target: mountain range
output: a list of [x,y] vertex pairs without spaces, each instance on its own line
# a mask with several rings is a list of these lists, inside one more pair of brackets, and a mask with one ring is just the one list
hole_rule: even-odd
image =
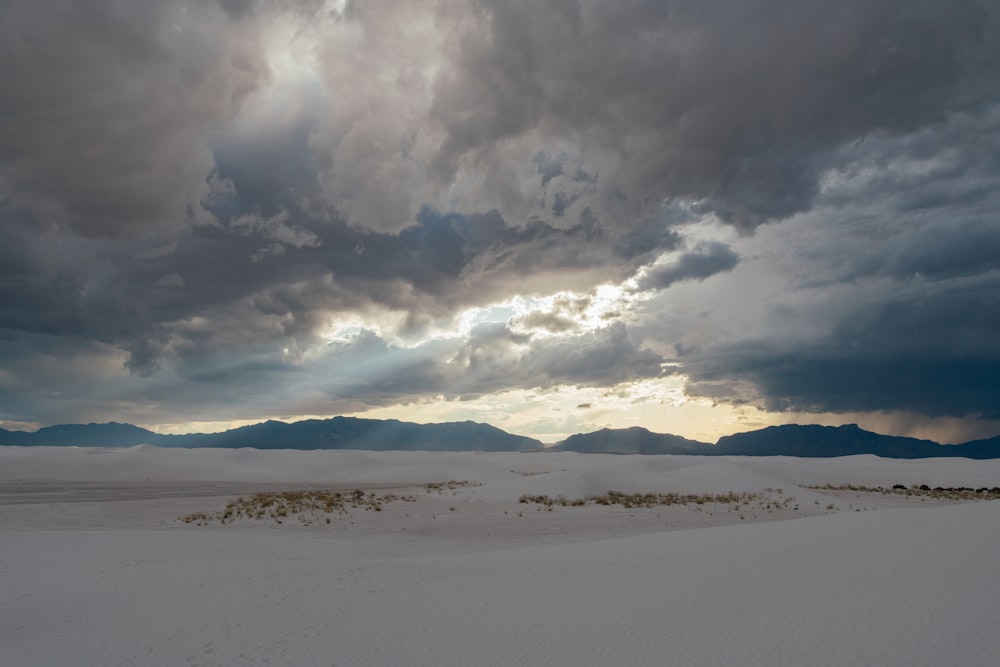
[[345,417],[336,417],[323,420],[307,420],[291,423],[270,421],[211,434],[163,435],[129,424],[116,423],[76,425],[61,425],[42,428],[34,432],[24,432],[0,430],[0,445],[95,446],[126,447],[141,444],[169,447],[193,448],[197,447],[317,450],[323,449],[464,451],[518,451],[542,447],[541,443],[534,439],[510,434],[487,424],[468,422],[420,424],[390,420],[380,420]]
[[861,454],[872,454],[883,457],[907,459],[941,457],[961,457],[977,459],[1000,458],[1000,436],[989,439],[973,441],[958,445],[944,445],[928,440],[884,435],[861,429],[855,423],[837,427],[814,425],[781,425],[722,437],[714,444],[690,440],[674,435],[653,433],[643,428],[608,429],[572,436],[554,446],[553,450],[597,453],[671,454],[820,457],[831,457]]
[[1000,458],[1000,436],[956,445],[944,445],[928,440],[883,435],[861,429],[853,424],[836,427],[812,425],[782,425],[721,437],[715,445],[668,434],[653,433],[644,428],[606,429],[572,436],[548,448],[536,439],[515,435],[489,425],[470,421],[429,424],[335,416],[329,419],[293,422],[270,421],[211,434],[163,435],[129,424],[116,423],[50,426],[31,432],[0,430],[0,445],[47,446],[92,446],[127,447],[141,444],[187,448],[203,447],[312,450],[325,449],[456,451],[569,451],[585,453],[723,455],[822,457],[868,454],[891,458],[965,457],[975,459]]

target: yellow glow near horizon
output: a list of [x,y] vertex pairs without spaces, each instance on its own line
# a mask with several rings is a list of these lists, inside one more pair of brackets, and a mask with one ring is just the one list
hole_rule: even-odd
[[[995,422],[984,422],[982,435],[961,435],[967,426],[961,418],[932,419],[899,413],[851,413],[847,414],[773,413],[746,406],[733,406],[685,396],[683,392],[683,377],[669,377],[622,385],[608,389],[564,386],[545,390],[513,390],[471,400],[459,400],[435,397],[416,402],[340,413],[344,416],[372,419],[393,419],[421,423],[471,420],[489,424],[513,434],[530,436],[550,445],[571,435],[609,428],[617,429],[639,426],[656,433],[668,433],[713,444],[722,436],[771,426],[794,423],[836,426],[856,422],[861,428],[879,433],[927,438],[943,443],[954,444],[978,437],[989,437],[995,433]],[[166,423],[134,422],[139,426],[163,434],[214,433],[275,419],[289,423],[310,419],[328,419],[338,414],[298,414],[247,419]],[[38,425],[21,422],[4,422],[5,429],[34,430]]]
[[469,420],[487,422],[508,432],[537,438],[546,443],[553,443],[574,434],[610,428],[644,427],[653,432],[668,433],[713,443],[721,436],[782,422],[752,408],[714,404],[709,400],[688,398],[683,391],[684,378],[669,377],[624,384],[609,388],[562,386],[546,390],[512,390],[470,400],[451,400],[440,396],[409,404],[382,407],[356,413],[351,416],[385,419],[392,418],[420,423]]
[[268,418],[259,419],[222,421],[199,421],[180,423],[154,424],[135,424],[159,434],[168,435],[179,435],[197,433],[215,433],[260,423]]

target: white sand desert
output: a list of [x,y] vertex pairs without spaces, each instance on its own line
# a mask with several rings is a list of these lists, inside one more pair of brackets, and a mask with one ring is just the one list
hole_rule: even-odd
[[[330,451],[170,450],[142,446],[129,449],[0,447],[0,666],[93,665],[887,665],[993,664],[1000,653],[1000,567],[1000,503],[813,488],[824,485],[990,487],[1000,484],[1000,461],[949,459],[902,461],[863,456],[834,459],[586,455],[567,453],[427,453]],[[228,501],[260,492],[300,489],[348,493],[356,488],[388,500],[327,513],[323,510],[220,522]],[[610,492],[701,495],[702,502],[641,507],[595,504],[578,507],[517,502],[523,494],[578,499]],[[753,494],[726,503],[709,498],[728,493]]]

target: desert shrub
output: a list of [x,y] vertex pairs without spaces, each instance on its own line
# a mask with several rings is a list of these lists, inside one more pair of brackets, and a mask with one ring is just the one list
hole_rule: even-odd
[[932,488],[928,484],[914,485],[907,487],[901,484],[896,484],[888,488],[846,484],[838,485],[827,484],[806,487],[820,490],[847,491],[874,493],[879,493],[887,495],[901,495],[959,501],[990,500],[1000,499],[1000,487],[974,489],[967,487],[943,487],[939,486]]
[[446,482],[438,482],[425,484],[424,487],[427,493],[434,491],[441,493],[447,490],[454,490],[461,488],[475,486],[481,486],[480,482],[464,480],[450,480]]
[[[368,511],[381,512],[386,504],[396,501],[415,502],[417,496],[409,495],[401,496],[390,493],[379,495],[358,488],[348,492],[321,490],[295,490],[276,492],[263,492],[248,496],[241,496],[227,503],[223,510],[213,513],[200,512],[180,517],[179,521],[201,525],[217,522],[224,524],[243,519],[257,521],[270,519],[278,523],[293,514],[304,526],[320,522],[331,523],[329,514],[348,514],[350,510],[357,509]],[[458,482],[447,482],[442,485],[459,484]],[[466,486],[472,482],[464,482]]]
[[551,509],[553,506],[576,507],[592,504],[607,506],[621,506],[627,509],[644,508],[651,508],[663,506],[714,503],[731,505],[736,510],[742,505],[758,504],[766,507],[771,504],[776,508],[787,507],[795,501],[794,497],[785,497],[780,500],[772,500],[771,496],[764,492],[756,493],[741,493],[733,492],[717,494],[682,494],[674,492],[648,493],[626,493],[613,490],[601,495],[594,495],[576,499],[569,499],[561,495],[554,498],[547,495],[524,494],[519,499],[520,503],[541,505]]

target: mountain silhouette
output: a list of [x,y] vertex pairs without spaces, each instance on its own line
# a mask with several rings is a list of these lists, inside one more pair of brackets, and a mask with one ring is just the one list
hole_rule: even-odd
[[624,429],[603,429],[590,433],[573,435],[549,449],[556,451],[570,451],[586,453],[644,454],[713,454],[713,445],[684,438],[680,436],[654,433],[642,427],[632,427]]
[[972,442],[960,445],[942,445],[933,441],[904,437],[883,435],[861,429],[855,423],[836,427],[813,425],[782,425],[722,437],[718,440],[714,453],[720,455],[821,457],[831,457],[862,454],[873,454],[881,457],[907,459],[941,457],[961,457],[983,459],[1000,457],[1000,438]]
[[511,434],[490,425],[471,421],[428,424],[346,417],[293,422],[269,421],[216,433],[173,435],[159,434],[127,423],[59,425],[42,428],[34,432],[0,430],[0,445],[94,446],[123,447],[146,444],[164,447],[197,447],[318,450],[331,449],[433,451],[567,451],[585,453],[829,457],[863,454],[905,459],[940,457],[1000,458],[1000,436],[949,446],[927,440],[878,434],[851,424],[842,426],[796,425],[774,426],[720,438],[715,445],[668,434],[653,433],[644,428],[606,429],[572,436],[548,448],[536,439]]
[[197,447],[279,449],[359,449],[363,450],[490,451],[518,451],[541,448],[543,443],[534,439],[507,433],[490,425],[468,421],[433,424],[419,424],[394,420],[378,420],[347,417],[336,417],[323,420],[308,420],[291,423],[271,421],[210,434],[161,435],[132,425],[115,423],[53,426],[30,432],[0,430],[0,445],[48,445],[124,447],[145,444],[167,447]]
[[824,457],[869,454],[892,458],[919,458],[955,455],[943,446],[933,441],[902,437],[882,435],[861,429],[855,423],[837,427],[813,425],[791,425],[775,426],[720,438],[716,445],[716,454],[767,456],[779,455],[803,457]]

